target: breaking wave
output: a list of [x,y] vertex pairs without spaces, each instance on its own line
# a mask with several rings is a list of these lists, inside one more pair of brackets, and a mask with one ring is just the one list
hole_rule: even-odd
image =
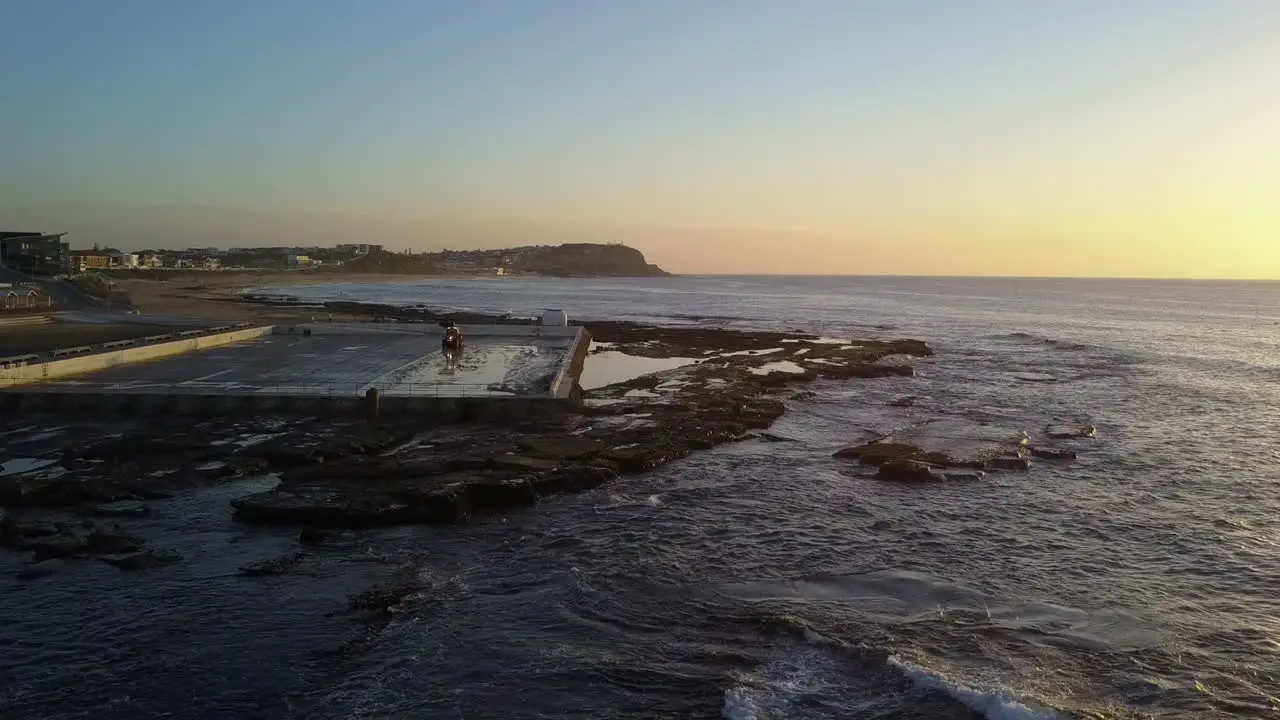
[[779,657],[738,678],[736,684],[725,691],[722,716],[728,720],[814,720],[832,717],[860,717],[898,710],[912,713],[927,712],[930,718],[968,718],[973,712],[991,720],[1063,720],[1063,713],[1003,689],[982,688],[950,677],[942,672],[901,658],[886,649],[844,642],[818,632],[798,617],[782,616],[771,620],[792,639]]
[[1003,692],[979,690],[957,682],[942,674],[891,656],[888,661],[891,667],[895,667],[919,687],[944,692],[970,709],[980,713],[991,720],[1059,720],[1062,716],[1055,711],[1033,709],[1023,701]]

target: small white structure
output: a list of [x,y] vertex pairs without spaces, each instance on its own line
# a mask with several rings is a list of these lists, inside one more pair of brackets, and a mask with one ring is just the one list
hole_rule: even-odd
[[565,327],[569,325],[567,314],[564,310],[548,309],[543,311],[540,324],[544,326],[548,326]]

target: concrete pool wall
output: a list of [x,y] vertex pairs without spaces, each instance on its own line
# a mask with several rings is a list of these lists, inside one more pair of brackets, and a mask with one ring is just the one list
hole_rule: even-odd
[[107,343],[123,349],[72,356],[68,358],[8,367],[0,371],[0,387],[9,387],[44,382],[49,380],[98,372],[115,367],[174,357],[261,337],[273,332],[272,325],[229,330],[214,328],[209,331],[200,330],[184,331],[191,333],[190,337],[164,340],[147,344],[148,338]]
[[38,365],[0,372],[0,409],[6,412],[114,413],[204,416],[237,413],[408,415],[434,421],[501,421],[573,411],[581,407],[581,395],[574,390],[591,337],[579,327],[506,325],[462,326],[469,341],[457,356],[444,356],[439,349],[439,326],[316,323],[247,329],[210,343],[210,336],[184,341],[169,354],[154,352],[158,346],[131,349],[142,353],[100,353],[57,362],[74,363],[52,373]]

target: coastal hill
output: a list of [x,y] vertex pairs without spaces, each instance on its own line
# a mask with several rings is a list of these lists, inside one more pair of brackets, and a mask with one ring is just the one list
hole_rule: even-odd
[[571,243],[555,246],[528,246],[495,250],[445,251],[425,255],[440,272],[462,272],[495,273],[500,269],[506,274],[532,274],[565,277],[652,277],[670,275],[657,265],[649,263],[640,251],[622,244]]
[[544,245],[482,250],[445,250],[437,252],[388,251],[377,245],[340,245],[333,247],[275,247],[220,249],[198,248],[183,250],[145,250],[126,254],[116,250],[86,251],[96,262],[80,269],[81,273],[95,274],[103,270],[113,278],[172,279],[181,276],[199,277],[210,271],[235,272],[286,271],[290,273],[338,275],[366,274],[427,276],[445,274],[490,275],[535,275],[565,277],[656,277],[670,275],[657,265],[649,263],[640,251],[622,244],[572,243],[555,246]]

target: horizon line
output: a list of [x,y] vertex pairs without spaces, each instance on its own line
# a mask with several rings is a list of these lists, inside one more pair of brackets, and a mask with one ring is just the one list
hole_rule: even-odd
[[994,280],[1078,280],[1101,281],[1216,282],[1280,282],[1280,278],[1196,277],[1108,276],[1061,276],[1039,275],[1018,276],[1014,275],[963,275],[929,274],[865,273],[836,274],[824,273],[687,273],[671,272],[672,277],[705,277],[709,278],[730,277],[792,277],[815,278],[886,278],[909,279],[971,279]]

